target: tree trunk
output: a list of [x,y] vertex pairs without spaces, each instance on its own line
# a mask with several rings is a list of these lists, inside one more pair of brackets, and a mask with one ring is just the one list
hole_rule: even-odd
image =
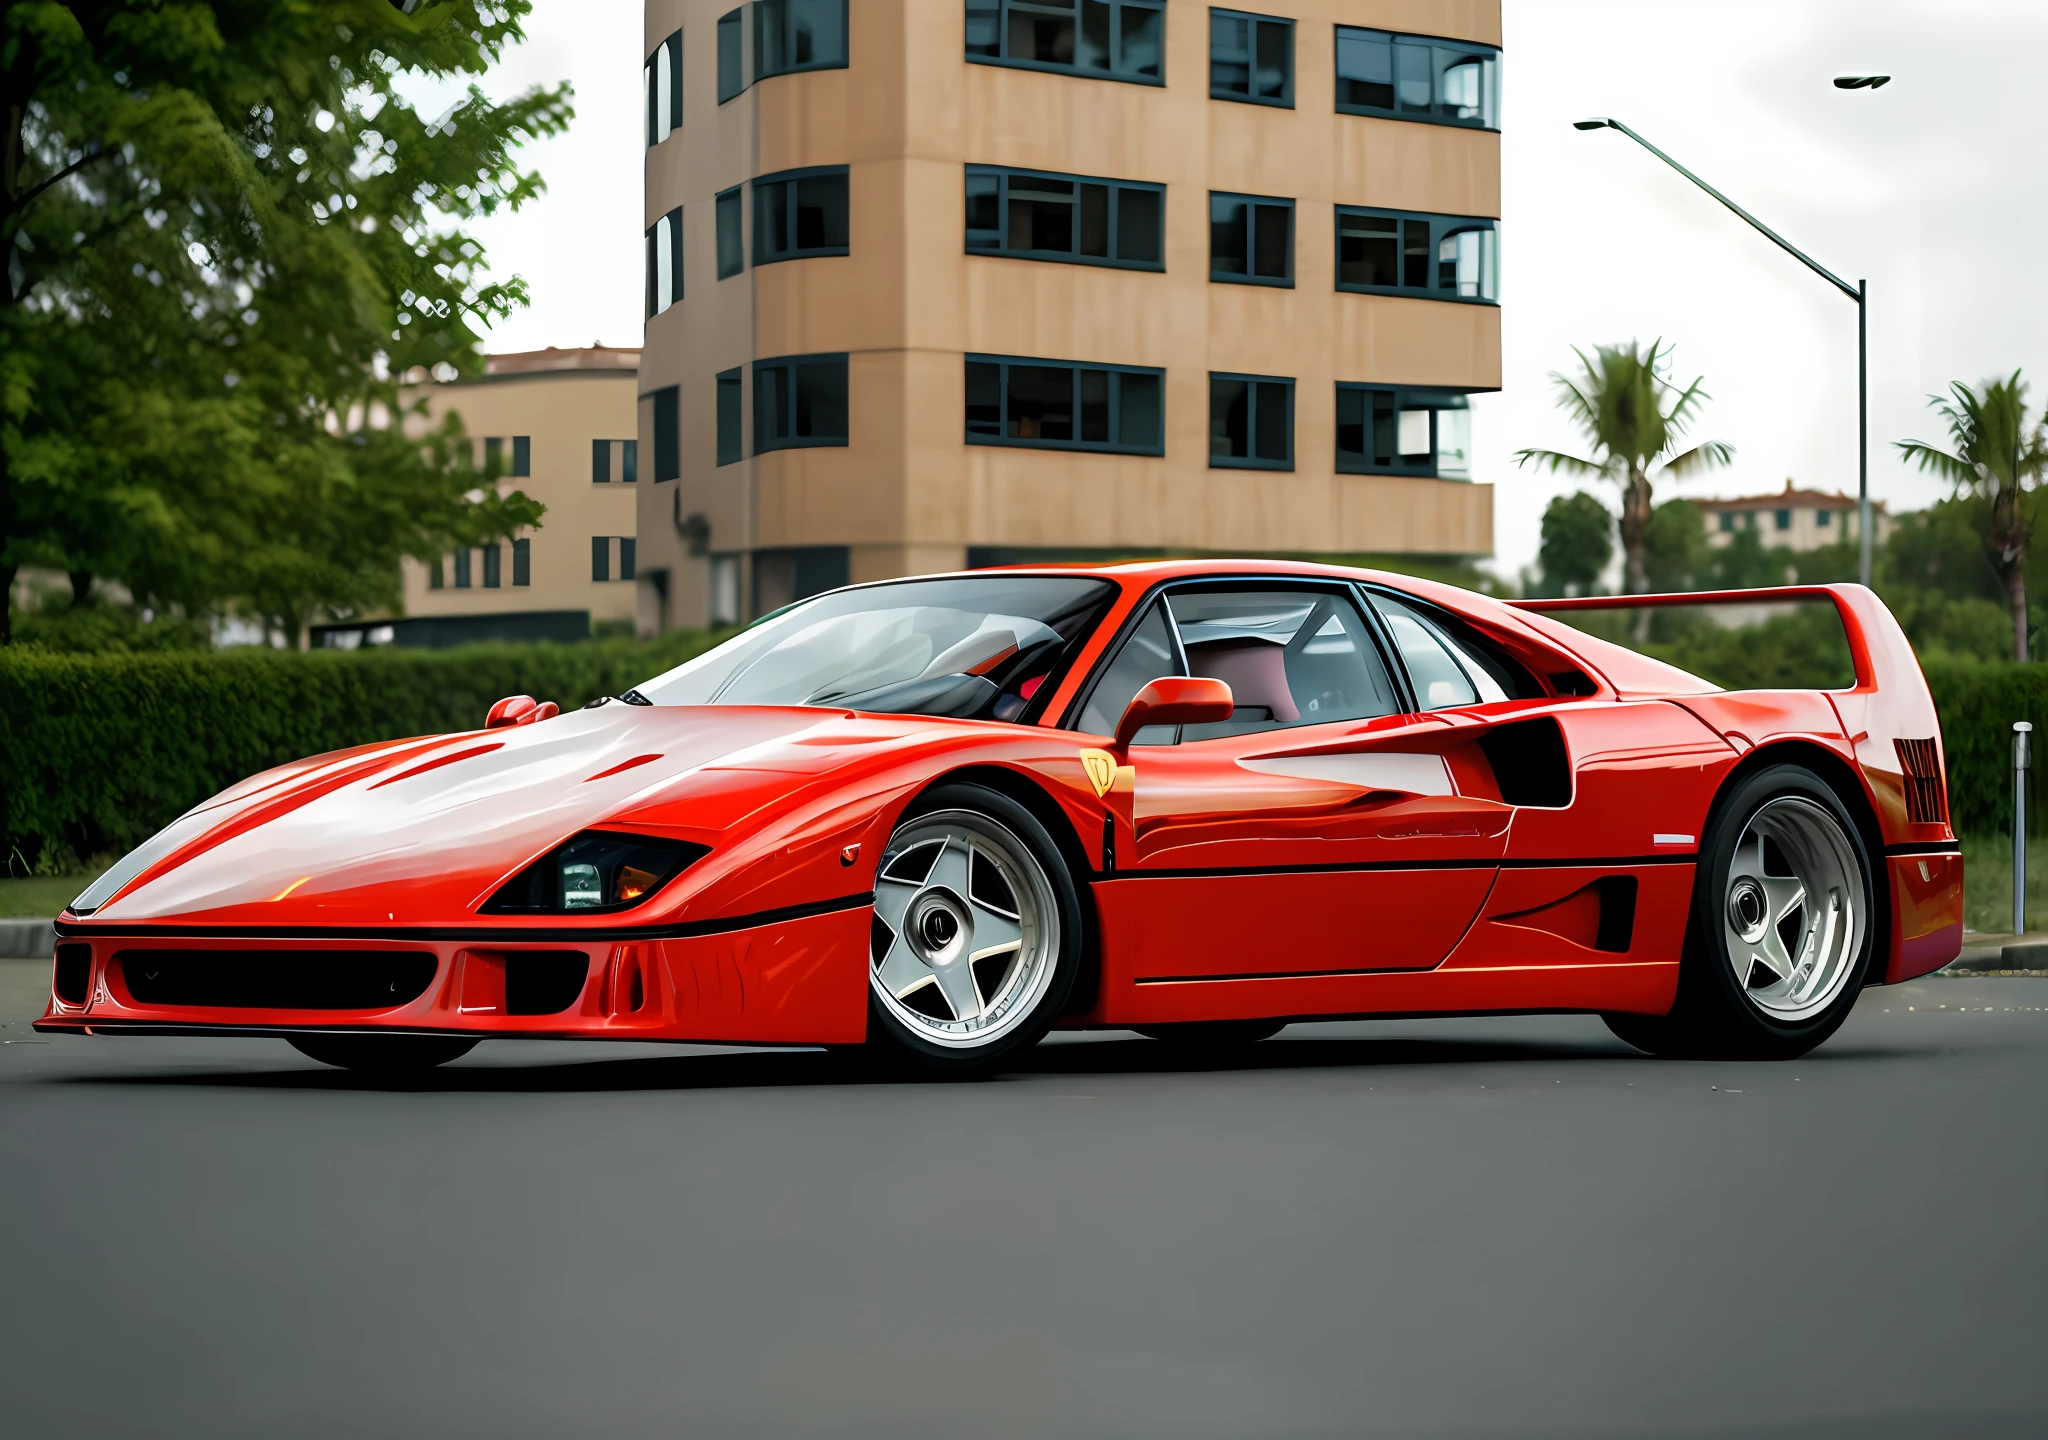
[[2016,558],[2010,565],[2004,578],[2013,627],[2013,649],[2015,662],[2024,663],[2028,660],[2028,613],[2024,578],[2023,563]]
[[[1647,475],[1638,467],[1630,465],[1625,482],[1620,530],[1624,553],[1624,590],[1631,594],[1644,594],[1649,590],[1646,565],[1647,531],[1650,518],[1651,487]],[[1635,640],[1640,643],[1649,639],[1650,612],[1646,609],[1638,609],[1633,624]]]

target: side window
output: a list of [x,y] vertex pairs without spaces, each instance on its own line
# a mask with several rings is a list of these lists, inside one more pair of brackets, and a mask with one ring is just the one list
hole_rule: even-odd
[[1494,668],[1472,650],[1418,610],[1384,595],[1374,597],[1406,664],[1421,710],[1431,710],[1510,699],[1504,680],[1515,681],[1514,675],[1497,675]]
[[1219,678],[1230,685],[1237,705],[1231,720],[1181,728],[1182,741],[1391,714],[1399,709],[1393,684],[1360,613],[1342,594],[1300,590],[1177,593],[1169,600],[1191,676]]
[[[1154,679],[1187,674],[1181,664],[1163,604],[1155,601],[1112,659],[1092,691],[1074,728],[1088,733],[1112,735],[1127,706],[1140,689]],[[1174,738],[1173,726],[1156,726],[1140,732],[1133,742],[1139,744],[1171,744]]]

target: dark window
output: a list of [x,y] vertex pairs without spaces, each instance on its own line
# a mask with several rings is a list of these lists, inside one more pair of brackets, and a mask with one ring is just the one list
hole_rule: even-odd
[[1470,414],[1464,393],[1424,389],[1391,389],[1339,383],[1336,393],[1336,469],[1350,473],[1389,473],[1457,479],[1470,479]]
[[1163,453],[1163,369],[974,355],[966,358],[966,437],[969,444],[1020,445],[1157,455]]
[[1823,528],[1831,526],[1832,522],[1833,512],[1826,509],[1821,509],[1816,512],[1816,525]]
[[844,166],[784,172],[754,180],[754,261],[757,265],[812,256],[831,256],[848,254],[848,171]]
[[1791,511],[1787,509],[1778,509],[1776,513],[1776,528],[1780,530],[1788,530],[1791,526]]
[[484,441],[484,458],[486,470],[502,473],[504,441],[502,437],[487,437]]
[[1499,50],[1486,45],[1338,26],[1336,30],[1336,107],[1339,111],[1480,128],[1499,129]]
[[754,362],[754,450],[757,454],[776,449],[815,446],[845,446],[848,442],[848,358],[844,353],[781,358]]
[[1719,515],[1719,529],[1724,532],[1732,532],[1736,527],[1736,518],[1733,513],[1724,511]]
[[445,557],[438,557],[427,564],[428,589],[433,590],[439,590],[444,588],[445,582],[444,573]]
[[966,245],[969,252],[1005,254],[1024,258],[1163,270],[1163,185],[969,165],[966,171]]
[[1292,286],[1293,222],[1294,204],[1293,200],[1211,193],[1212,281]]
[[743,458],[742,417],[742,370],[737,367],[716,375],[716,432],[717,464],[724,465],[737,462]]
[[1293,380],[1286,378],[1212,374],[1210,404],[1210,466],[1293,469]]
[[471,588],[472,566],[472,551],[466,547],[454,552],[454,588]]
[[529,436],[513,436],[512,441],[512,461],[511,474],[515,477],[529,477],[531,473],[531,440]]
[[679,389],[673,386],[652,392],[655,483],[677,479],[680,473]]
[[651,318],[661,313],[683,297],[684,258],[683,249],[682,207],[676,207],[658,220],[646,233],[647,294],[647,317]]
[[610,483],[610,462],[612,442],[605,440],[592,440],[592,468],[591,477],[592,483]]
[[661,44],[648,59],[643,69],[646,121],[646,143],[650,146],[660,143],[682,124],[681,31],[677,31]]
[[494,542],[481,548],[482,566],[482,588],[501,588],[502,546]]
[[526,587],[531,585],[531,539],[522,538],[512,541],[513,565],[512,583],[514,587]]
[[1398,212],[1340,206],[1336,208],[1337,289],[1418,294],[1436,298],[1498,303],[1498,222],[1492,219]]
[[745,263],[743,236],[742,192],[739,186],[718,194],[715,204],[717,275],[721,279],[742,273]]
[[1057,70],[1079,75],[1154,84],[1163,84],[1165,0],[966,0],[966,58],[970,61]]
[[754,80],[794,71],[845,67],[848,63],[847,30],[847,0],[757,0],[753,7],[755,17]]
[[717,21],[717,99],[721,105],[742,93],[747,85],[742,51],[744,11],[744,7],[725,14]]
[[596,536],[591,538],[591,579],[595,582],[604,582],[610,580],[610,563],[611,537]]
[[622,483],[637,483],[637,439],[628,439],[620,442],[622,448],[621,455]]
[[619,579],[623,581],[633,581],[636,577],[636,541],[634,537],[620,537],[618,542],[620,556]]
[[1211,97],[1292,107],[1294,21],[1211,9]]

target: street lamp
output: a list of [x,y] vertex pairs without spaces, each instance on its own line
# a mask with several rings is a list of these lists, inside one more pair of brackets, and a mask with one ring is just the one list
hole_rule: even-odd
[[[1594,117],[1572,123],[1580,131],[1610,128],[1628,136],[1684,176],[1856,303],[1858,314],[1859,346],[1859,580],[1867,587],[1871,582],[1872,560],[1872,520],[1868,481],[1867,328],[1867,282],[1860,280],[1853,287],[1780,236],[1747,211],[1622,122],[1608,117]],[[1843,76],[1833,82],[1839,89],[1875,88],[1889,81],[1889,76]]]

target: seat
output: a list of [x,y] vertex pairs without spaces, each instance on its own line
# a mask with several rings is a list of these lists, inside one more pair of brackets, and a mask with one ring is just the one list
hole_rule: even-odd
[[1248,636],[1187,644],[1186,651],[1190,673],[1196,677],[1220,679],[1230,686],[1237,710],[1265,711],[1267,719],[1280,724],[1295,724],[1301,718],[1287,679],[1284,645]]

